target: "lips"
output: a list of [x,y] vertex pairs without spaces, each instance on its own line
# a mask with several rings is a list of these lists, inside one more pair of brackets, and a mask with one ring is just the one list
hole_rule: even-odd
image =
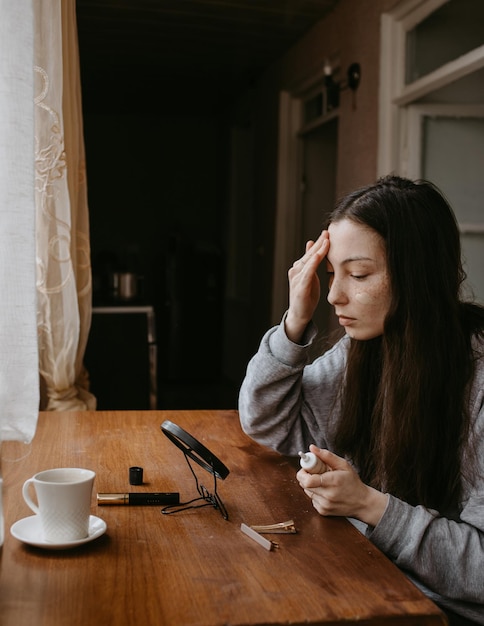
[[344,316],[339,315],[338,317],[339,321],[339,324],[343,326],[346,326],[350,324],[355,321],[356,321],[355,318],[352,318]]

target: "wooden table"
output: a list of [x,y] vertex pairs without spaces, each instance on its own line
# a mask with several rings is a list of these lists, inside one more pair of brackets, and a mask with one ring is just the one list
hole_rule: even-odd
[[[105,412],[40,413],[37,433],[23,460],[11,461],[16,443],[3,443],[5,538],[0,564],[0,622],[2,626],[146,626],[320,624],[340,623],[419,625],[446,624],[443,614],[381,553],[345,519],[319,517],[295,480],[297,463],[257,445],[241,431],[236,411],[159,411]],[[20,542],[9,533],[12,523],[32,514],[21,498],[22,482],[39,470],[57,466],[80,466],[97,471],[91,513],[107,521],[107,533],[91,542],[63,552],[36,548]],[[218,482],[218,491],[230,515],[227,522],[213,506],[162,516],[159,506],[97,506],[96,492],[155,491],[179,491],[182,501],[198,495],[183,453],[159,429],[165,418],[182,427],[223,461],[231,471],[226,479]],[[241,524],[268,524],[294,519],[298,534],[265,535],[280,545],[270,552],[240,531]],[[136,487],[129,486],[129,467],[135,465],[144,467],[144,485]],[[200,467],[196,473],[208,488],[211,484],[211,476]]]

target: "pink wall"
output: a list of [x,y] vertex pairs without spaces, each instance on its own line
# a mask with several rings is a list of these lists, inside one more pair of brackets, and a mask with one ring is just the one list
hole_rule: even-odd
[[333,12],[309,32],[261,77],[251,95],[254,139],[254,193],[252,223],[253,256],[251,262],[251,303],[249,308],[258,313],[249,321],[247,344],[256,346],[270,319],[274,245],[278,150],[278,119],[279,95],[282,90],[292,91],[310,78],[320,73],[326,57],[339,57],[343,75],[351,63],[360,62],[362,77],[356,96],[356,111],[352,106],[352,94],[348,91],[342,91],[339,116],[338,157],[336,191],[338,197],[357,187],[374,181],[377,173],[378,114],[380,46],[380,14],[394,7],[400,0],[340,0]]
[[360,62],[362,74],[361,83],[356,95],[356,111],[352,106],[352,94],[347,90],[341,93],[339,124],[337,191],[341,194],[375,179],[377,168],[379,65],[380,61],[380,15],[398,4],[398,0],[340,0],[333,12],[323,21],[318,24],[295,46],[285,56],[267,75],[270,82],[280,88],[289,90],[305,79],[317,73],[323,65],[325,57],[339,57],[341,61],[342,78],[351,62]]

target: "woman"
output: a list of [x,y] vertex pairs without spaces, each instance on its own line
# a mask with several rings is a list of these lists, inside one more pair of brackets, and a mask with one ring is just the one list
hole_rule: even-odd
[[[332,470],[315,476],[301,469],[296,477],[320,515],[346,516],[449,615],[451,623],[484,623],[484,308],[462,299],[463,272],[458,227],[450,206],[433,184],[389,176],[344,198],[330,216],[329,226],[315,242],[309,241],[304,255],[289,270],[289,307],[280,325],[268,331],[248,367],[238,400],[243,431],[259,442],[288,456],[310,449]],[[311,320],[321,294],[317,268],[325,262],[329,277],[328,299],[346,334],[332,349],[310,363],[309,352],[317,332]]]

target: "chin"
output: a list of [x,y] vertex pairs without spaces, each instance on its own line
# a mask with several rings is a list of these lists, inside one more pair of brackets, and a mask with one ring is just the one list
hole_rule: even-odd
[[355,340],[362,341],[367,341],[373,339],[382,335],[384,330],[368,330],[346,329],[346,334],[351,338]]

